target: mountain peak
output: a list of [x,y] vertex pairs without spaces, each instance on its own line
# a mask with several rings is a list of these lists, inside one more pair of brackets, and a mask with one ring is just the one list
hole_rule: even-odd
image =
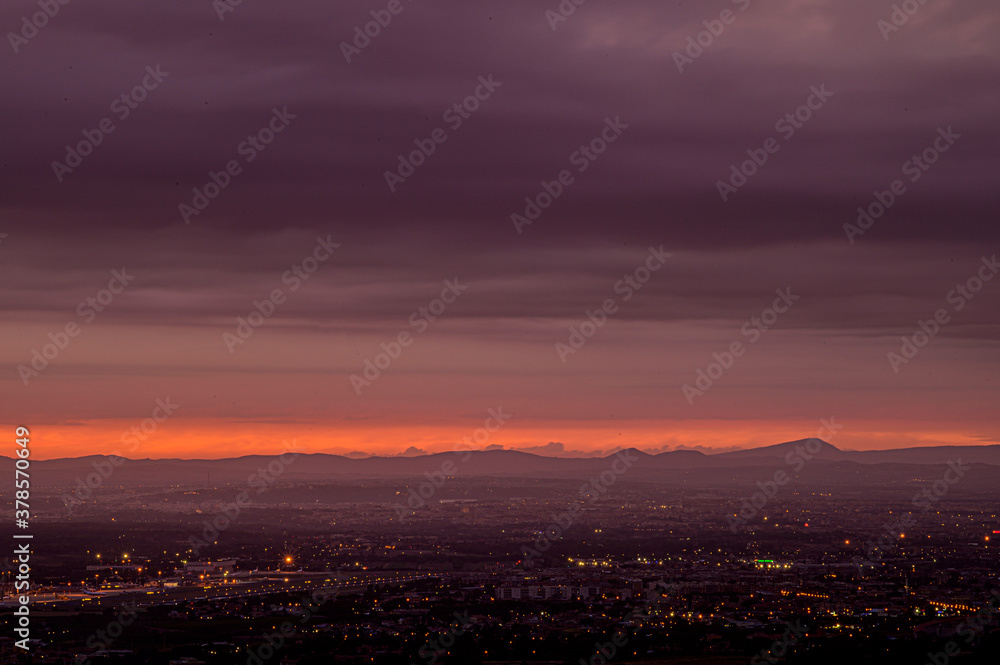
[[807,445],[813,448],[817,446],[822,450],[835,451],[840,452],[840,449],[833,445],[823,440],[816,437],[809,437],[809,438],[792,441],[781,444],[777,444],[777,446]]
[[642,458],[647,458],[652,456],[650,454],[638,449],[633,447],[628,447],[630,448],[625,448],[605,456],[605,459],[613,457],[622,453],[628,453],[636,456]]
[[785,442],[768,446],[758,447],[718,454],[714,457],[749,457],[772,456],[782,456],[792,451],[799,450],[805,450],[810,456],[827,457],[835,457],[842,454],[841,450],[829,443],[816,437],[808,438]]

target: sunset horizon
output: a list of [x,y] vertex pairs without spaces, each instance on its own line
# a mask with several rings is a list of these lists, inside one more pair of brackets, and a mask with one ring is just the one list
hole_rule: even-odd
[[0,664],[25,665],[656,665],[996,663],[1000,655],[1000,195],[1000,8],[995,0],[709,0],[694,2],[550,0],[128,1],[10,0],[2,3],[0,181],[0,396],[9,555],[0,564]]
[[[253,455],[272,455],[282,451],[284,443],[294,444],[300,452],[356,457],[377,456],[381,457],[410,456],[469,450],[509,450],[553,457],[602,457],[630,447],[650,454],[692,449],[709,455],[758,448],[817,437],[843,451],[869,451],[946,446],[986,446],[998,444],[980,436],[931,430],[890,432],[865,430],[848,433],[836,419],[826,419],[838,428],[815,431],[777,426],[762,428],[757,422],[721,432],[708,422],[700,428],[667,432],[630,428],[630,440],[610,425],[587,430],[567,428],[540,429],[511,426],[493,435],[483,444],[475,444],[474,431],[481,427],[472,419],[466,427],[421,425],[367,431],[362,435],[343,432],[326,434],[315,424],[299,426],[294,436],[280,434],[289,426],[263,426],[259,423],[232,423],[219,426],[213,437],[205,433],[212,430],[203,425],[180,425],[171,436],[143,433],[142,425],[123,422],[121,430],[109,429],[116,435],[102,445],[101,431],[108,423],[97,426],[80,423],[69,427],[47,426],[32,429],[36,436],[43,437],[51,454],[38,459],[55,459],[99,455],[115,455],[130,459],[221,459]],[[80,427],[88,427],[86,441],[73,440]],[[357,443],[333,445],[327,442],[346,440]],[[275,429],[273,438],[261,433]],[[205,454],[220,449],[226,453]]]

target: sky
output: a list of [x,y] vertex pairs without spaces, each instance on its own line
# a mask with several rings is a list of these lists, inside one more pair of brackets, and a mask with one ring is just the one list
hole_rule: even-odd
[[934,0],[905,15],[883,0],[753,0],[589,2],[579,6],[551,1],[260,2],[71,3],[42,18],[35,2],[13,0],[0,6],[0,66],[5,92],[0,108],[1,394],[5,427],[28,426],[39,459],[113,453],[135,458],[213,458],[281,452],[285,440],[309,452],[386,456],[494,446],[553,455],[596,455],[622,448],[728,450],[817,436],[847,450],[999,442],[1000,297],[997,167],[1000,150],[1000,10],[992,0]]

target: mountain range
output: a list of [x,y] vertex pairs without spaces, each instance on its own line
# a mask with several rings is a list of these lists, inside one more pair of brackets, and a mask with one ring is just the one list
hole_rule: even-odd
[[[613,468],[628,469],[621,475],[649,482],[721,482],[749,474],[760,477],[781,469],[800,478],[850,482],[868,478],[889,480],[938,475],[951,462],[1000,468],[1000,445],[923,447],[873,451],[846,451],[819,439],[811,438],[744,450],[714,454],[685,450],[650,454],[629,448],[604,457],[581,458],[547,457],[519,451],[501,450],[437,453],[417,456],[352,458],[327,454],[287,454],[283,457],[256,455],[225,459],[118,459],[115,465],[108,456],[91,456],[31,462],[32,487],[74,486],[77,480],[95,473],[101,473],[103,486],[164,486],[247,483],[265,473],[285,481],[408,479],[432,476],[440,472],[448,476],[510,478],[589,478]],[[3,458],[9,474],[13,477],[13,458]],[[997,468],[983,468],[978,470],[995,477]]]

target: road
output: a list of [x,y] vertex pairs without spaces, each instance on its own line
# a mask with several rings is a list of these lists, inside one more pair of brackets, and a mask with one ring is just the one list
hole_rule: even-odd
[[210,582],[193,586],[168,587],[155,589],[141,588],[116,591],[96,596],[88,595],[79,591],[62,593],[45,593],[32,596],[31,605],[39,609],[66,610],[76,609],[117,608],[127,603],[139,607],[148,607],[158,605],[172,605],[207,600],[237,599],[286,593],[307,595],[322,589],[329,593],[336,589],[338,593],[362,593],[370,584],[385,585],[394,585],[428,578],[429,574],[405,572],[391,573],[338,574],[276,574],[272,577],[257,581]]

